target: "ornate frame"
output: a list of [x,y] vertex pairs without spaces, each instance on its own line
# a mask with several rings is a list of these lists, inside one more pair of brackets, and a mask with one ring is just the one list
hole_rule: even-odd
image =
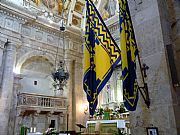
[[148,135],[159,135],[158,130],[158,128],[156,127],[148,127],[146,128],[147,134]]

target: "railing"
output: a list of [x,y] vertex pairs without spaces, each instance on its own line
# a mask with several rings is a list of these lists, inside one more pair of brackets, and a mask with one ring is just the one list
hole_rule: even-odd
[[18,100],[17,102],[17,106],[23,106],[38,107],[51,108],[55,108],[59,109],[66,108],[66,98],[64,97],[59,97],[49,96],[41,95],[33,94],[25,93],[21,93],[17,95]]

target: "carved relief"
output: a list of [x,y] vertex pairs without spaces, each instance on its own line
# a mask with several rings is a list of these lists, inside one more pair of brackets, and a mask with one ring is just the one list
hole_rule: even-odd
[[32,105],[36,105],[36,98],[34,97],[27,97],[27,102],[26,100],[27,104]]
[[29,94],[21,94],[19,95],[18,96],[18,106],[23,105],[32,106],[47,107],[51,107],[55,108],[53,107],[59,108],[64,107],[65,99],[56,98],[56,99],[48,97],[41,96],[35,95],[30,96]]
[[80,45],[79,48],[79,52],[82,53],[83,53],[83,45]]
[[40,40],[42,40],[43,32],[39,31],[36,31],[35,38],[35,39]]
[[82,3],[78,1],[77,1],[75,5],[75,6],[74,10],[79,13],[82,14],[83,14],[84,9],[85,5]]
[[23,124],[27,127],[31,127],[32,118],[28,116],[25,116],[23,120]]
[[11,19],[7,18],[5,20],[5,28],[7,28],[12,29],[13,27],[13,22],[15,22]]
[[110,32],[113,32],[117,30],[119,31],[119,23],[115,24],[109,27]]
[[73,49],[74,50],[76,51],[78,48],[78,44],[72,43],[74,44]]
[[59,38],[55,36],[53,42],[54,45],[58,45],[59,47],[58,39]]
[[42,0],[42,3],[48,8],[53,9],[55,6],[55,0]]
[[31,29],[26,27],[22,27],[22,34],[24,34],[26,36],[30,36],[31,34]]
[[64,106],[63,105],[62,101],[58,101],[60,102],[54,102],[57,104],[54,106],[60,107]]
[[1,13],[0,15],[0,26],[2,26],[3,28],[4,23],[4,19]]
[[81,18],[75,15],[73,15],[72,20],[72,24],[75,26],[80,28],[81,26]]
[[106,2],[102,3],[101,7],[102,7],[100,12],[102,16],[103,19],[106,20],[115,15],[117,10],[117,0],[107,0],[109,1],[104,1]]
[[68,49],[72,50],[73,48],[73,42],[71,41],[69,41],[69,48]]
[[59,39],[59,44],[57,45],[61,47],[59,48],[63,48],[63,39]]
[[19,32],[20,27],[19,23],[20,22],[14,21],[13,27],[14,31]]
[[48,35],[47,38],[47,42],[50,43],[54,43],[54,37],[52,35]]
[[110,0],[108,1],[107,10],[108,12],[110,17],[114,16],[115,14],[117,1],[115,0]]

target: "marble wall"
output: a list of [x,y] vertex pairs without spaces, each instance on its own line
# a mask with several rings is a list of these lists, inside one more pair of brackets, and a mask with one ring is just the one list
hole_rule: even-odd
[[[82,103],[83,97],[81,95],[83,92],[81,84],[82,74],[82,55],[83,57],[82,48],[82,39],[80,31],[78,32],[69,31],[67,26],[67,30],[63,35],[57,28],[52,28],[40,22],[33,21],[34,16],[25,14],[17,9],[15,13],[13,10],[15,9],[8,6],[0,5],[0,27],[1,31],[0,36],[1,55],[0,59],[1,63],[1,72],[0,76],[1,80],[0,115],[4,118],[0,120],[0,134],[7,135],[13,135],[19,131],[18,122],[16,121],[22,121],[18,114],[19,112],[16,111],[17,104],[17,93],[22,92],[34,93],[47,95],[53,95],[53,92],[50,94],[50,92],[44,92],[42,87],[46,87],[47,82],[43,82],[42,74],[47,75],[51,73],[50,69],[54,64],[55,60],[59,61],[65,58],[67,69],[69,69],[70,77],[68,85],[65,89],[64,96],[68,98],[67,102],[67,106],[73,106],[73,111],[69,109],[67,113],[72,112],[71,116],[69,118],[69,130],[75,130],[76,117],[78,118],[81,116],[83,120],[84,115],[76,109],[82,104],[73,104],[78,102]],[[66,130],[66,122],[67,120],[65,110],[62,110],[64,116],[61,119],[57,118],[60,124],[61,130]],[[36,87],[36,89],[33,89],[33,80],[37,80],[42,83],[41,90]],[[49,64],[43,60],[38,62],[37,61],[33,63],[32,57],[40,57],[49,61]],[[10,50],[4,48],[4,46],[8,39],[11,44]],[[21,74],[20,81],[14,83],[14,78],[17,74]],[[45,129],[42,125],[43,122],[40,122],[37,131],[43,131],[40,129]],[[78,119],[78,123],[82,123],[82,119]],[[43,88],[50,91],[50,86],[49,88]],[[79,79],[75,82],[75,77]],[[76,62],[73,65],[72,61]],[[31,77],[31,80],[26,79]],[[4,54],[7,57],[3,57]],[[79,93],[77,95],[74,93]],[[67,61],[71,61],[70,63]],[[32,80],[32,84],[30,83]],[[12,129],[16,129],[13,131]]]
[[[174,90],[171,78],[170,70],[168,64],[166,49],[166,45],[169,45],[171,42],[171,32],[169,22],[167,4],[165,1],[158,0],[154,0],[150,1],[143,0],[134,4],[133,1],[129,2],[133,22],[137,41],[141,59],[142,63],[146,63],[149,67],[149,69],[147,72],[147,80],[149,90],[149,94],[151,102],[149,110],[145,105],[141,95],[139,95],[140,98],[137,106],[137,110],[135,112],[131,112],[130,117],[130,122],[131,130],[133,135],[138,134],[146,134],[146,127],[158,127],[159,134],[166,135],[178,135],[177,129],[176,116],[174,109],[177,108],[174,104],[173,101]],[[137,75],[140,76],[140,74]],[[138,80],[141,81],[141,79]]]
[[[80,31],[69,29],[63,34],[58,29],[49,27],[40,22],[35,21],[36,17],[31,15],[25,14],[17,10],[14,13],[14,9],[0,5],[0,44],[1,48],[0,55],[0,61],[1,65],[0,72],[1,81],[0,96],[0,115],[3,119],[0,119],[0,134],[7,135],[13,135],[12,129],[8,131],[8,127],[16,127],[18,123],[14,118],[16,115],[16,120],[20,119],[15,111],[16,105],[16,95],[19,88],[19,81],[15,85],[13,69],[17,73],[21,73],[21,70],[26,60],[35,56],[43,56],[54,63],[58,46],[58,60],[65,58],[66,63],[70,76],[65,92],[68,99],[67,107],[68,109],[67,113],[64,112],[63,120],[60,120],[61,125],[66,125],[67,120],[67,116],[69,116],[69,130],[76,130],[75,122],[84,124],[87,119],[81,107],[87,102],[82,88],[83,66],[82,62],[83,56],[82,47],[83,43]],[[135,1],[129,1],[129,5],[133,22],[135,32],[142,63],[146,63],[149,67],[147,74],[147,79],[151,104],[150,108],[147,109],[141,96],[140,97],[136,111],[130,114],[131,127],[132,135],[141,135],[146,134],[146,127],[150,127],[153,126],[158,127],[160,135],[175,135],[180,134],[179,111],[180,93],[179,87],[172,85],[172,76],[170,71],[166,48],[167,45],[173,45],[174,51],[174,58],[177,70],[177,74],[180,79],[180,69],[179,60],[180,56],[179,51],[180,35],[179,29],[180,25],[179,20],[180,1],[166,0],[137,0]],[[109,26],[114,38],[119,45],[119,30],[117,16],[114,16],[106,22]],[[11,43],[4,50],[4,46],[8,39]],[[137,70],[139,81],[140,83],[141,81],[139,70]],[[39,122],[41,129],[43,121]],[[66,130],[65,126],[61,127]]]
[[[172,36],[170,36],[172,43],[171,42],[172,46],[175,56],[174,57],[174,59],[176,67],[176,69],[174,69],[177,76],[177,81],[179,85],[180,83],[180,61],[179,63],[180,55],[180,46],[179,48],[180,42],[180,14],[179,16],[180,8],[180,1],[167,0],[168,6],[169,15],[165,17],[171,21],[169,21],[170,27],[169,25],[171,32]],[[172,95],[173,100],[174,110],[176,122],[176,127],[178,131],[178,134],[180,134],[180,119],[179,115],[180,111],[180,87],[176,86],[175,88],[174,86],[173,92],[172,90],[173,96]]]
[[[177,75],[177,79],[180,78],[179,74],[180,70],[179,61],[179,25],[179,16],[180,2],[171,0],[163,1],[165,0],[136,0],[134,1],[128,1],[132,19],[136,38],[140,54],[141,62],[146,64],[150,68],[147,71],[147,75],[146,82],[148,83],[148,87],[151,104],[149,109],[147,108],[141,95],[139,93],[139,100],[136,111],[130,113],[130,126],[132,135],[141,135],[146,134],[146,127],[157,127],[160,135],[180,135],[179,120],[179,100],[179,88],[178,84],[173,83],[173,77],[171,70]],[[105,22],[109,26],[110,30],[119,45],[118,35],[119,37],[118,27],[116,24],[118,20],[113,17]],[[171,45],[174,55],[172,53],[172,57],[175,62],[174,68],[170,69],[170,65],[173,59],[168,59],[167,50],[167,45]],[[137,66],[137,70],[138,80],[140,87],[142,82],[141,78],[139,66]]]

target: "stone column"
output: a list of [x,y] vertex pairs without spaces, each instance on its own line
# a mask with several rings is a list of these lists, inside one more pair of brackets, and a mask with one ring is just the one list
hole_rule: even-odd
[[[166,19],[167,11],[167,6],[166,1],[162,0],[158,0],[148,1],[144,0],[138,4],[136,9],[133,8],[134,4],[133,1],[129,1],[129,5],[133,22],[137,42],[141,58],[141,62],[146,64],[149,66],[149,70],[147,72],[147,80],[151,104],[149,110],[145,105],[141,95],[139,95],[139,99],[136,111],[130,113],[130,119],[131,135],[142,135],[146,134],[146,127],[152,127],[150,126],[158,127],[159,135],[177,135],[176,125],[175,120],[173,106],[172,98],[172,94],[174,91],[172,87],[167,59],[166,52],[166,46],[171,43],[169,30],[167,22],[168,22],[168,16]],[[138,82],[141,82],[140,77],[140,73],[141,72],[137,71],[138,78]],[[140,83],[139,86],[143,86]]]
[[15,135],[19,135],[20,133],[20,129],[22,125],[23,117],[21,116],[16,116],[16,122],[15,127],[14,131],[15,129],[14,133]]
[[72,117],[71,115],[72,119],[72,130],[75,130],[76,116],[77,113],[75,112],[77,111],[76,106],[76,101],[77,103],[76,96],[76,91],[75,93],[76,87],[75,80],[77,79],[76,76],[76,72],[75,68],[76,64],[74,59],[72,62],[72,68],[71,66],[72,70],[71,68],[72,73],[71,71],[72,75],[71,73],[72,77],[71,80],[72,78],[72,103],[71,101],[72,107]]
[[[20,112],[17,112],[16,108],[17,107],[17,103],[18,99],[17,98],[17,94],[20,88],[20,82],[19,84],[20,79],[22,79],[19,75],[15,75],[14,80],[13,86],[13,90],[12,99],[10,112],[9,123],[9,128],[8,135],[14,135],[14,131],[16,130],[15,126],[16,122],[14,121],[16,121],[16,117],[13,116],[17,116],[15,115],[18,113]],[[13,129],[15,130],[12,130]]]
[[23,115],[25,111],[25,110],[18,108],[16,111],[16,116],[15,114],[16,118],[15,123],[14,134],[12,135],[19,135],[20,133],[20,129],[23,124],[23,119],[24,119]]
[[55,130],[60,131],[60,115],[57,115],[57,127],[56,125],[57,129]]
[[13,84],[14,77],[13,73],[13,69],[15,62],[15,53],[16,48],[14,44],[10,43],[8,43],[4,51],[5,55],[4,67],[3,76],[1,92],[0,99],[0,118],[1,116],[0,123],[0,134],[3,135],[8,135],[9,117],[11,105],[12,98]]
[[34,131],[34,128],[36,128],[36,132],[39,128],[38,126],[37,128],[38,121],[40,110],[36,110],[38,111],[34,113],[32,123],[32,127]]
[[61,131],[65,131],[66,127],[66,113],[64,112],[62,112],[59,117],[59,121],[60,119],[59,124],[60,124],[59,129]]
[[45,129],[48,129],[50,125],[51,122],[50,119],[52,116],[52,112],[50,112],[46,114],[46,120],[45,125]]
[[[67,61],[66,59],[66,63],[68,71],[70,75],[70,76],[67,83],[67,94],[66,92],[67,97],[67,101],[66,108],[68,109],[67,112],[69,113],[70,117],[68,117],[68,122],[72,123],[72,78],[71,80],[72,76],[72,70],[71,69],[72,61],[70,60]],[[65,121],[66,124],[65,129],[67,132],[67,117],[66,117],[65,118],[66,123]],[[68,125],[68,131],[71,127],[71,125]],[[65,113],[65,117],[66,115]]]
[[[172,46],[174,53],[174,58],[176,67],[176,71],[173,67],[171,70],[176,73],[180,85],[180,61],[179,63],[180,55],[180,13],[179,15],[180,7],[180,1],[176,0],[167,0],[167,3],[169,12],[169,16],[167,17],[170,21],[170,25],[169,26],[171,29],[172,37],[171,35],[172,44],[169,44]],[[175,88],[174,86],[173,95],[172,97],[173,101],[173,107],[175,115],[176,124],[177,132],[178,135],[180,134],[180,114],[180,87],[177,87],[177,84]],[[163,12],[163,7],[162,10]],[[168,33],[167,35],[169,35]],[[165,19],[164,20],[165,22]]]
[[[85,115],[84,110],[85,106],[88,105],[88,104],[85,92],[84,92],[82,83],[83,81],[83,68],[82,59],[80,60],[76,59],[78,60],[74,61],[74,69],[75,67],[74,71],[75,75],[74,73],[74,96],[76,100],[75,104],[76,114],[76,123],[79,123],[85,125],[85,121],[87,120]],[[80,130],[79,129],[76,125],[76,130]],[[80,118],[82,119],[79,119]]]
[[49,120],[50,114],[48,112],[45,117],[45,131],[48,129],[49,125]]

